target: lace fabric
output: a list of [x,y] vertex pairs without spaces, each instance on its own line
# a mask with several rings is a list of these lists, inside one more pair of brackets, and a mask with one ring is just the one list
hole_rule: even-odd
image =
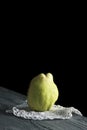
[[73,107],[65,107],[58,105],[53,105],[53,107],[48,111],[40,112],[32,111],[28,106],[27,101],[24,101],[22,104],[14,106],[15,107],[11,107],[13,108],[9,110],[6,110],[7,113],[11,113],[16,116],[19,117],[26,119],[40,120],[51,119],[49,120],[58,119],[70,119],[73,115],[73,113],[77,114],[81,116],[82,116],[82,113],[77,109]]

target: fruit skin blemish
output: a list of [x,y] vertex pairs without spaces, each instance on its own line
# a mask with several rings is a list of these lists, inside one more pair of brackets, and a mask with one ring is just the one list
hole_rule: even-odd
[[28,91],[27,94],[27,98],[28,106],[32,109],[30,110],[38,111],[42,112],[40,111],[47,111],[51,109],[51,108],[55,103],[58,99],[59,95],[59,91],[57,86],[54,82],[53,79],[53,75],[51,73],[47,73],[46,75],[43,73],[42,73],[38,75],[32,79],[29,85]]

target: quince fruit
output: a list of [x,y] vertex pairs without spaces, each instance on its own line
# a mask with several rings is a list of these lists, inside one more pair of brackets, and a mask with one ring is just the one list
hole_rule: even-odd
[[27,101],[30,108],[35,111],[46,111],[50,110],[50,108],[54,105],[57,100],[59,96],[59,93],[57,85],[54,83],[53,79],[53,75],[51,73],[47,73],[46,75],[43,73],[42,73],[38,75],[31,80],[28,90],[27,97]]

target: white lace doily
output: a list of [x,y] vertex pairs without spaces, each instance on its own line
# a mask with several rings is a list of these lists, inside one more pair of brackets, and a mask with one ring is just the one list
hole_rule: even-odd
[[14,113],[12,114],[18,117],[21,117],[25,119],[41,120],[49,119],[53,120],[51,119],[70,119],[72,117],[73,113],[77,114],[81,116],[82,116],[82,114],[79,110],[74,108],[75,107],[65,107],[58,105],[54,105],[51,109],[51,110],[43,112],[39,112],[33,111],[30,110],[27,104],[27,101],[24,101],[24,103],[13,107],[11,110],[6,110],[7,113]]

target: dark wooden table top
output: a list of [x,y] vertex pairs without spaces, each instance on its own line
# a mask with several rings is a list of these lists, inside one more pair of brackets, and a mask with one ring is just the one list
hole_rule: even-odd
[[87,117],[82,116],[74,115],[73,116],[71,119],[65,120],[44,120],[40,121],[36,120],[27,120],[20,118],[14,116],[14,115],[6,113],[6,109],[8,109],[15,105],[21,104],[25,99],[26,101],[26,96],[21,94],[5,88],[4,87],[0,87],[0,130],[87,130]]

